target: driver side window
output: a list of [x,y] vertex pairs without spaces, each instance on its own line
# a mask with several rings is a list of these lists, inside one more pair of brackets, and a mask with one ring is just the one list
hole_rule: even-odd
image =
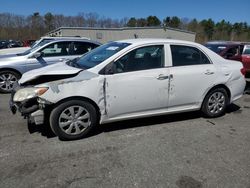
[[151,69],[164,67],[164,46],[162,45],[152,45],[154,46],[149,46],[136,49],[130,52],[116,61],[113,66],[114,66],[114,71],[115,73],[119,73],[137,71]]
[[52,57],[61,56],[65,56],[69,55],[69,52],[70,42],[56,42],[58,43],[54,43],[47,46],[40,51],[41,53],[42,51],[42,57]]

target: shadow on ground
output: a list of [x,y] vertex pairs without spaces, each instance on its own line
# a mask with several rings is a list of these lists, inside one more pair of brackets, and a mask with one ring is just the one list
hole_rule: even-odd
[[[202,112],[196,111],[194,112],[190,112],[182,113],[167,115],[158,116],[145,118],[141,118],[132,120],[128,120],[112,123],[105,124],[97,126],[89,135],[88,137],[90,137],[98,135],[105,132],[110,132],[117,131],[125,129],[129,129],[137,127],[142,127],[149,126],[157,124],[162,124],[176,122],[183,121],[200,118],[203,117],[201,113]],[[55,136],[50,127],[48,123],[46,123],[46,124],[38,126],[37,126],[33,124],[29,124],[28,127],[29,131],[31,134],[35,132],[40,132],[42,136],[44,136],[48,138],[52,138],[55,137]],[[231,104],[228,108],[226,113],[234,113],[240,110],[240,107],[234,104]]]

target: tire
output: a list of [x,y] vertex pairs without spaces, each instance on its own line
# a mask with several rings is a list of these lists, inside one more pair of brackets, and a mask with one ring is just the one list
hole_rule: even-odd
[[98,115],[97,117],[97,112],[94,106],[88,102],[80,100],[71,100],[60,104],[52,110],[52,111],[50,115],[50,124],[51,128],[56,135],[62,140],[74,140],[83,138],[87,136],[90,131],[94,128],[97,123]]
[[13,90],[15,85],[19,79],[20,79],[21,75],[13,71],[5,70],[1,71],[0,72],[0,93],[9,93]]
[[208,93],[205,98],[203,102],[202,109],[201,109],[205,116],[211,118],[213,118],[221,116],[225,114],[225,111],[227,106],[229,102],[229,98],[227,93],[225,89],[223,88],[216,88]]

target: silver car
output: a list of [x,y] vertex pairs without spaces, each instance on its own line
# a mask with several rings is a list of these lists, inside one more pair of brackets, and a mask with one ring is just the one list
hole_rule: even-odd
[[40,45],[25,52],[17,55],[16,56],[10,55],[1,56],[0,61],[0,93],[8,93],[12,91],[15,84],[21,77],[22,74],[28,71],[46,66],[51,64],[73,59],[76,58],[100,45],[100,43],[86,39],[62,39],[58,40],[54,40],[50,42],[46,42],[44,45],[40,46]]

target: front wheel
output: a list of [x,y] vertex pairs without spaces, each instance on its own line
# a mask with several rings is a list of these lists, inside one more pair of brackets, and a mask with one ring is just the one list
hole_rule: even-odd
[[97,123],[97,114],[96,110],[94,106],[88,102],[80,100],[70,100],[59,105],[55,108],[52,111],[50,115],[50,125],[53,131],[60,139],[65,140],[73,140],[82,138],[86,136],[93,128]]
[[16,83],[17,83],[21,76],[17,73],[13,71],[5,70],[4,71],[0,71],[0,93],[9,93],[13,90]]
[[205,115],[206,116],[211,118],[216,117],[218,117],[224,114],[229,101],[228,95],[225,89],[221,88],[217,88],[209,92],[205,98],[202,107],[202,111]]

